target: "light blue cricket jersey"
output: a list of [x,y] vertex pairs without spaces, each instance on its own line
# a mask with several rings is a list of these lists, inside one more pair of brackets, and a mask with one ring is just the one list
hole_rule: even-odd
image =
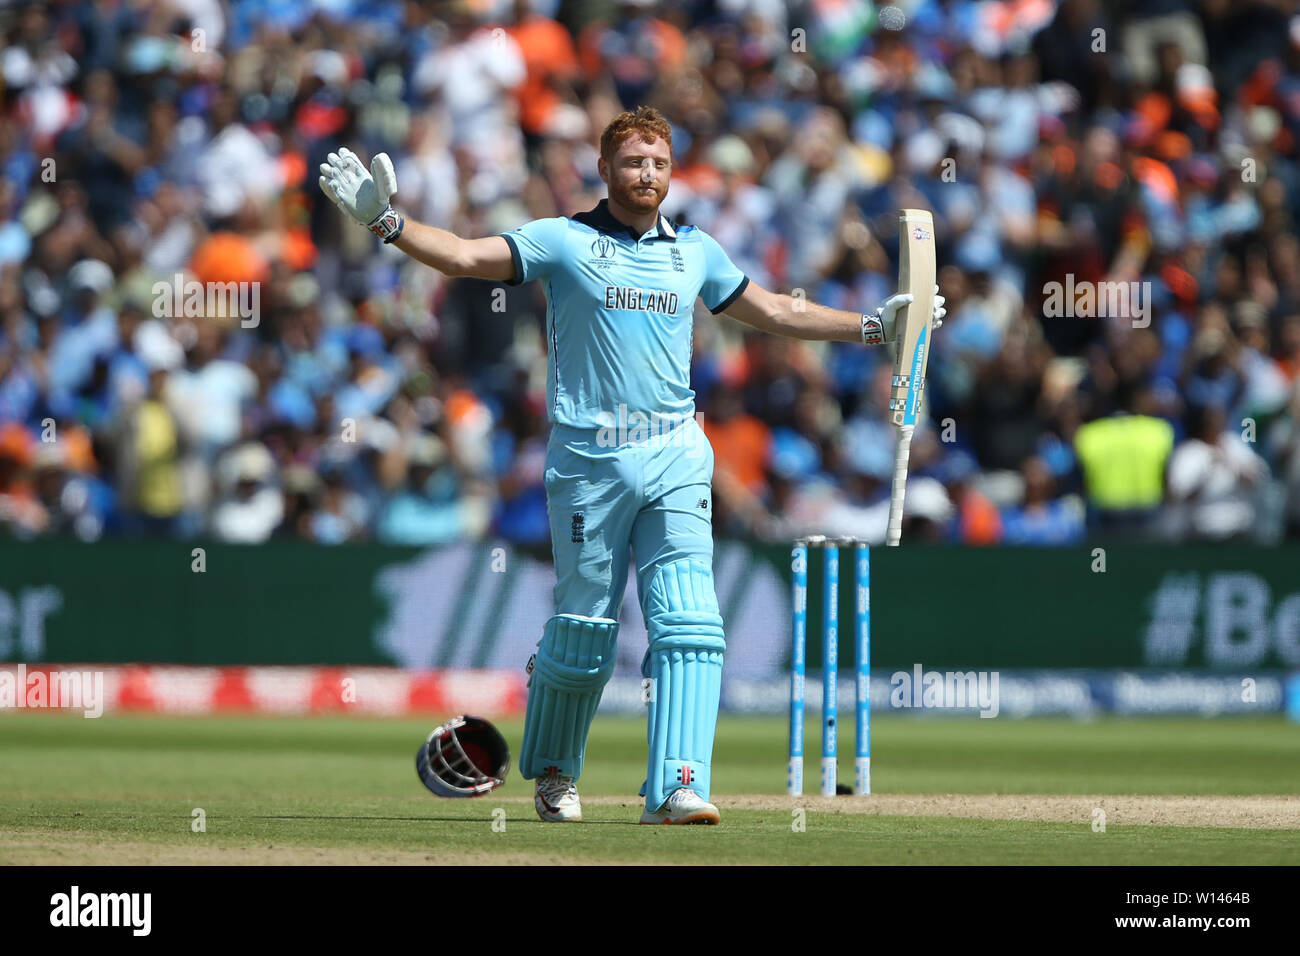
[[656,228],[640,237],[610,214],[606,199],[593,210],[579,215],[535,220],[503,235],[511,249],[516,273],[512,285],[535,279],[543,281],[547,301],[548,367],[548,418],[553,423],[587,429],[606,428],[620,418],[619,405],[625,405],[628,414],[694,417],[694,393],[690,386],[694,301],[699,296],[715,315],[730,306],[750,282],[710,236],[694,226],[677,226],[661,214]]

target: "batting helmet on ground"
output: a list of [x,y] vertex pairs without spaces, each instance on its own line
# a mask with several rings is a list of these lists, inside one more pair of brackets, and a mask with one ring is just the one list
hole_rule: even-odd
[[439,797],[458,798],[481,796],[503,785],[509,768],[510,756],[507,742],[495,727],[482,718],[464,715],[455,717],[434,729],[417,753],[416,766],[420,779],[429,790]]

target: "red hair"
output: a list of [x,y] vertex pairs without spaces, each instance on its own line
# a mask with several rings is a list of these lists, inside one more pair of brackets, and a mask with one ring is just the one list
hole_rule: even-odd
[[609,162],[627,138],[639,133],[643,141],[649,143],[660,138],[666,141],[671,155],[672,145],[672,134],[670,125],[660,112],[653,107],[641,106],[634,111],[626,111],[618,115],[610,122],[602,133],[600,143],[601,156]]

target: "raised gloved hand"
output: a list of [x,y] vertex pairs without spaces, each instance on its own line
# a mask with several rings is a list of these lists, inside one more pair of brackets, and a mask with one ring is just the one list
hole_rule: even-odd
[[[864,313],[862,317],[862,336],[864,344],[877,345],[895,341],[898,314],[915,299],[911,293],[900,293],[891,296],[873,313]],[[934,291],[931,330],[940,328],[946,315],[945,298],[939,294],[939,288],[936,284]]]
[[321,163],[319,183],[325,194],[344,212],[359,223],[368,227],[374,234],[385,242],[390,243],[400,236],[405,221],[391,206],[388,199],[397,189],[395,172],[390,157],[385,153],[377,154],[373,159],[368,172],[357,155],[343,146],[336,152],[328,153],[327,163]]

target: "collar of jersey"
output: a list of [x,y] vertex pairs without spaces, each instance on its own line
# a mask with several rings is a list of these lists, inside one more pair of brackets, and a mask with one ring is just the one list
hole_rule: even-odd
[[[573,220],[609,234],[630,236],[634,241],[642,239],[634,229],[616,219],[609,210],[607,199],[603,199],[592,210],[574,215]],[[677,237],[677,225],[660,213],[657,222],[657,236],[651,237],[675,242]]]

